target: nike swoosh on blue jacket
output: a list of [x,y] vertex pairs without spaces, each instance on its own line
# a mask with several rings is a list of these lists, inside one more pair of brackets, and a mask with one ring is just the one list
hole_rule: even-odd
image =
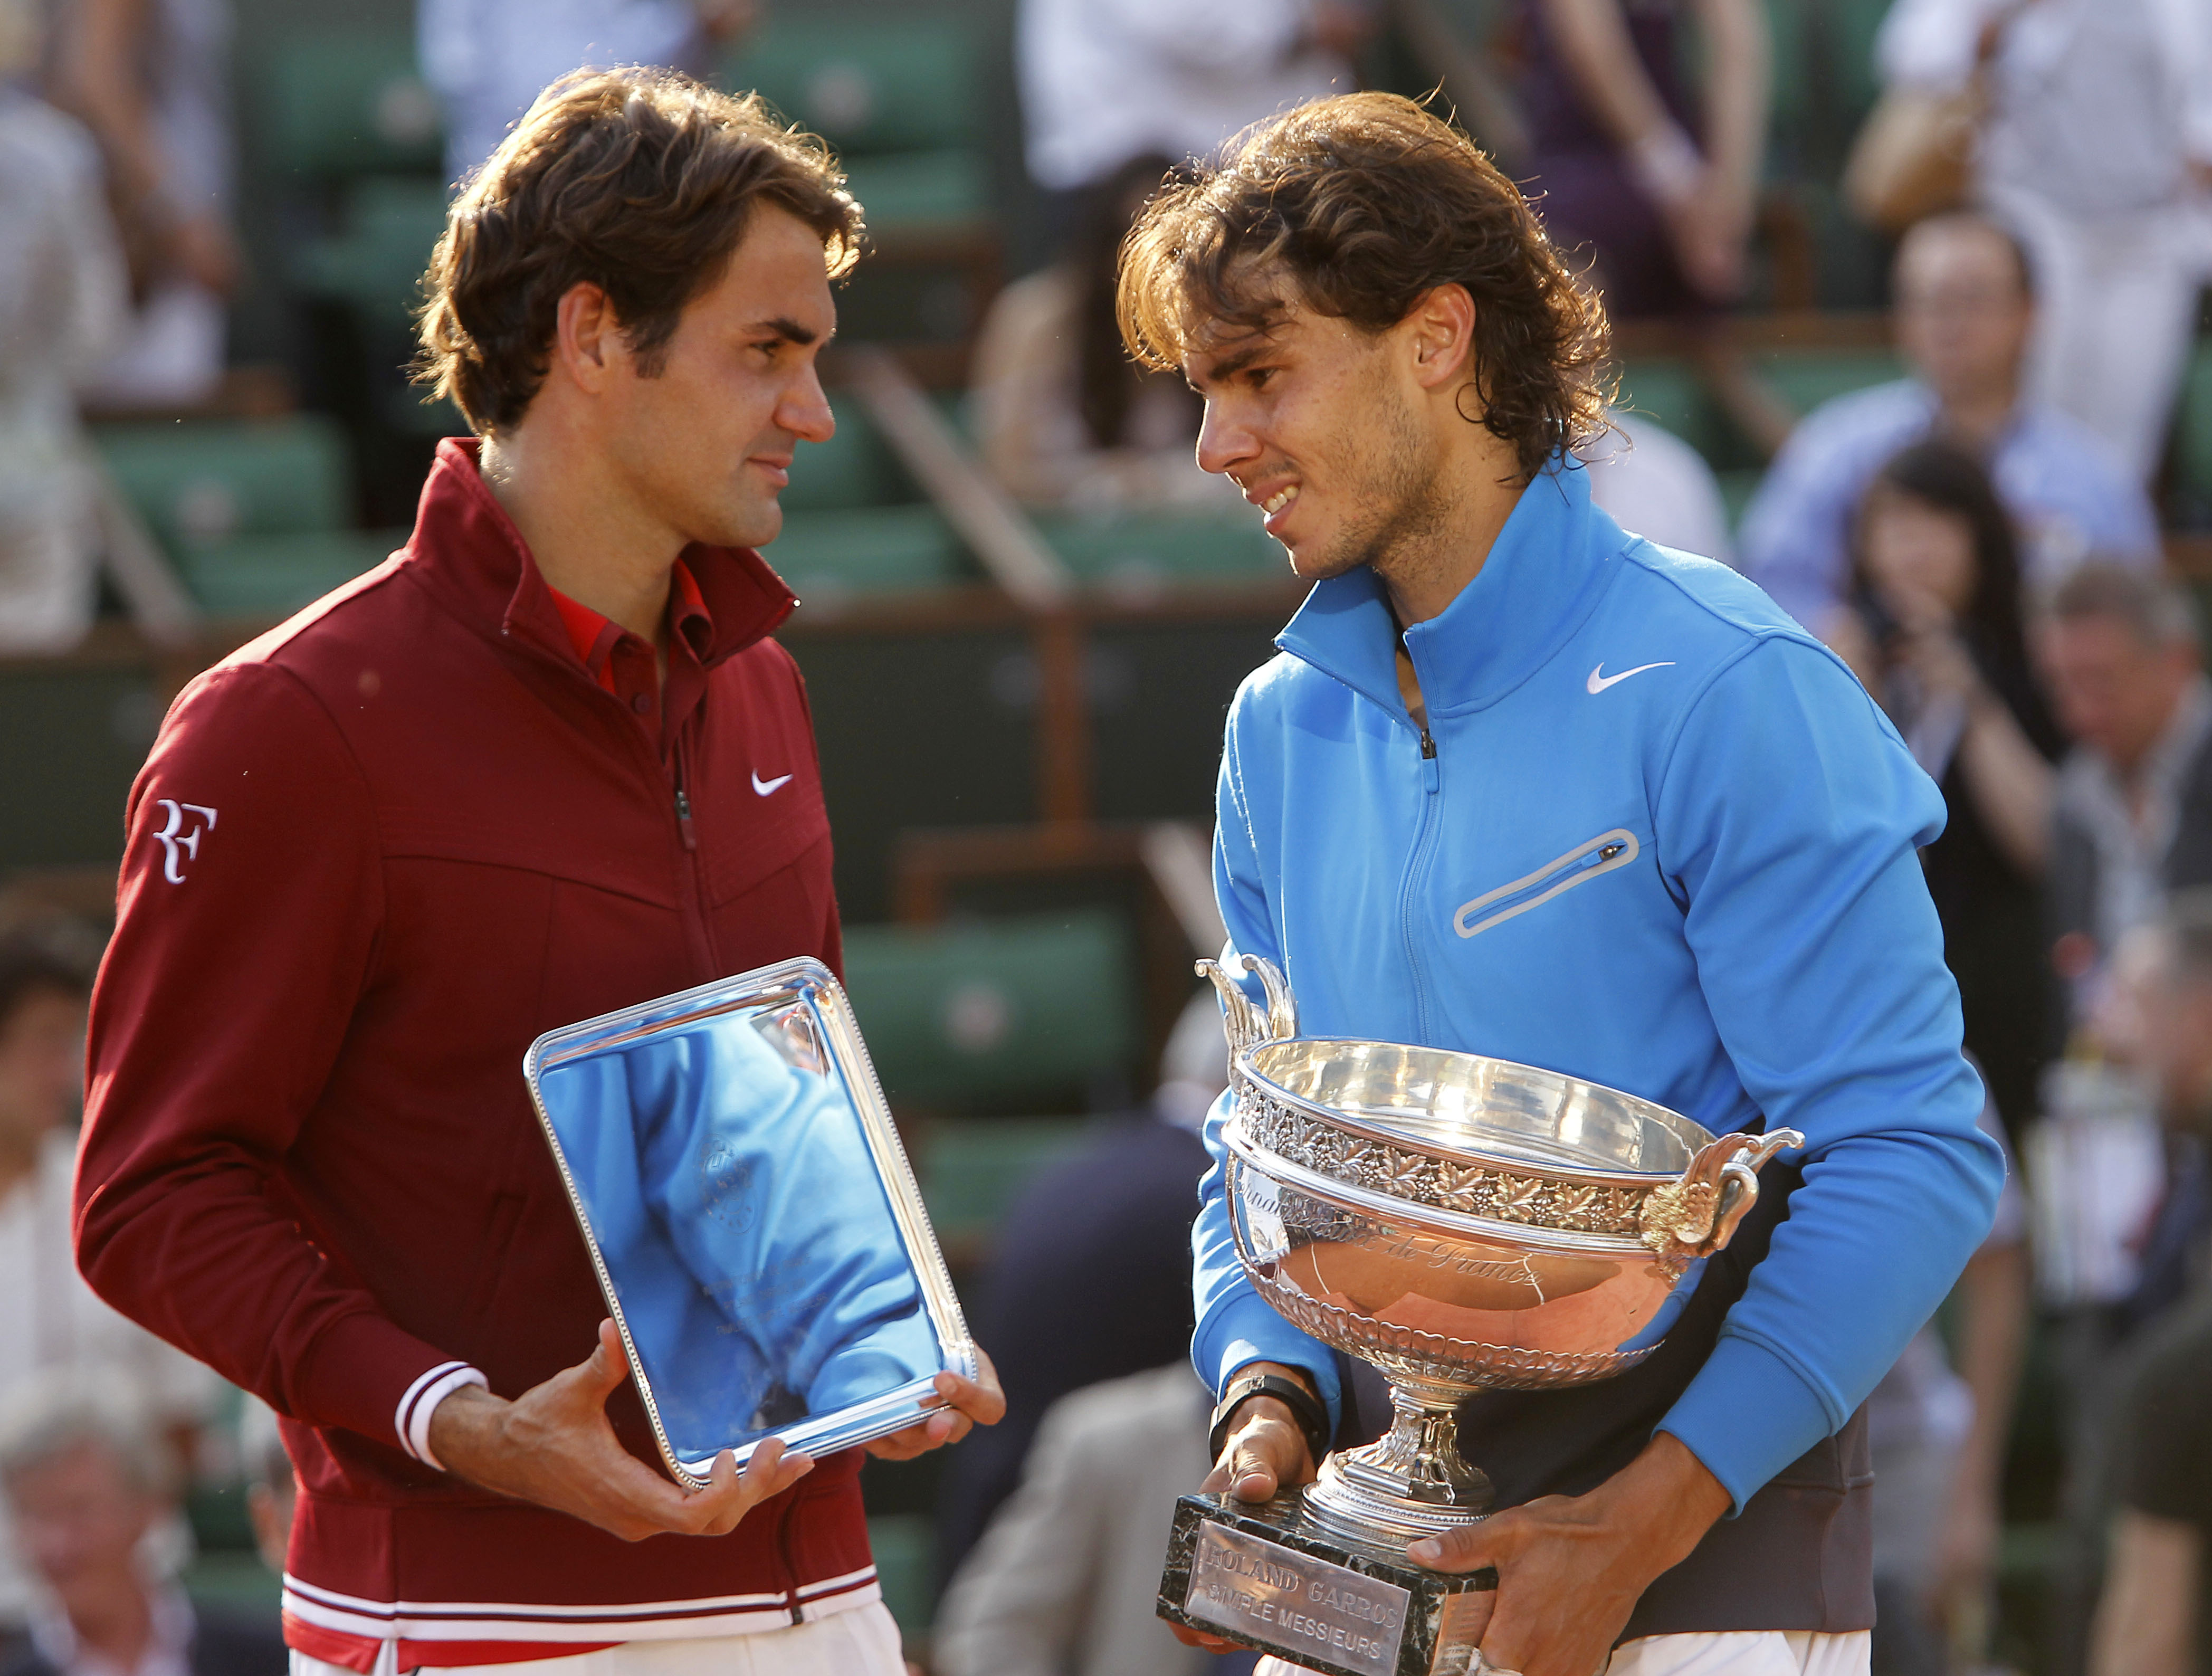
[[[1437,1045],[1548,1067],[1658,1101],[1720,1133],[1765,1122],[1804,1132],[1803,1181],[1707,1362],[1662,1423],[1727,1486],[1737,1505],[1848,1418],[1934,1311],[1991,1224],[2004,1164],[1976,1122],[1984,1094],[1961,1050],[1960,1007],[1916,852],[1942,829],[1942,799],[1846,667],[1751,584],[1722,566],[1628,536],[1590,501],[1583,471],[1544,473],[1523,494],[1478,576],[1440,616],[1407,631],[1436,747],[1428,757],[1395,679],[1395,622],[1368,568],[1319,583],[1231,706],[1218,788],[1216,884],[1231,949],[1276,960],[1296,990],[1305,1032]],[[1337,1408],[1334,1358],[1257,1297],[1237,1267],[1223,1196],[1223,1099],[1206,1126],[1212,1157],[1194,1232],[1197,1369],[1218,1388],[1237,1366],[1261,1358],[1310,1368]],[[1597,668],[1639,672],[1590,691]]]

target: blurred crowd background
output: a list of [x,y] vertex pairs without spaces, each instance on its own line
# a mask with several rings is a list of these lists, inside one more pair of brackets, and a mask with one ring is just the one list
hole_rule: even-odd
[[2192,0],[0,0],[0,1484],[14,1533],[0,1576],[4,1676],[254,1676],[276,1670],[275,1582],[291,1480],[268,1414],[100,1306],[69,1261],[66,1210],[86,993],[109,913],[125,794],[173,692],[205,665],[367,568],[402,541],[432,449],[459,421],[410,386],[410,307],[451,193],[547,81],[584,64],[669,64],[763,95],[838,148],[867,213],[872,252],[840,294],[834,442],[800,451],[771,559],[805,602],[783,636],[808,677],[837,849],[851,989],[977,1333],[1005,1374],[1009,1419],[950,1452],[866,1473],[872,1539],[913,1661],[945,1676],[1198,1671],[1150,1614],[1171,1498],[1203,1476],[1206,1397],[1183,1363],[1197,1119],[1224,1078],[1219,1027],[1188,963],[1220,946],[1206,857],[1224,707],[1299,595],[1252,512],[1192,464],[1194,398],[1127,361],[1111,319],[1115,247],[1163,173],[1292,100],[1361,85],[1437,96],[1518,181],[1614,316],[1618,430],[1586,450],[1597,495],[1632,530],[1736,564],[1850,661],[1948,799],[1951,825],[1924,859],[2015,1186],[1959,1291],[1875,1395],[1879,1671],[2160,1676],[2212,1667],[2203,1533],[2212,1527],[2211,1197],[2200,1133],[2212,1113],[2212,698],[2199,613],[2212,578],[2212,10]]

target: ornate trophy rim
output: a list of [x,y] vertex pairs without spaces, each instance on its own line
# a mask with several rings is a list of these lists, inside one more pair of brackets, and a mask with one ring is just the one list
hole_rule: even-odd
[[1680,1169],[1636,1170],[1541,1161],[1472,1146],[1457,1147],[1428,1140],[1383,1120],[1345,1110],[1299,1094],[1259,1068],[1256,1062],[1273,1050],[1294,1048],[1349,1050],[1370,1049],[1430,1055],[1443,1062],[1489,1067],[1614,1100],[1677,1137],[1691,1157],[1717,1137],[1698,1121],[1649,1099],[1593,1080],[1517,1061],[1460,1050],[1390,1042],[1374,1038],[1300,1035],[1255,1042],[1237,1056],[1235,1069],[1270,1098],[1341,1132],[1438,1160],[1471,1159],[1498,1171],[1562,1182],[1599,1184],[1644,1189],[1675,1179]]
[[[1618,1230],[1605,1230],[1536,1220],[1489,1217],[1421,1197],[1403,1196],[1328,1173],[1252,1136],[1245,1128],[1241,1109],[1224,1126],[1223,1142],[1243,1165],[1281,1180],[1304,1193],[1345,1210],[1457,1236],[1571,1254],[1604,1257],[1650,1256],[1652,1252],[1632,1208]],[[1382,1155],[1364,1162],[1374,1172],[1387,1173],[1394,1165],[1386,1148]],[[1650,1190],[1674,1181],[1673,1175],[1643,1178]],[[1647,1193],[1640,1188],[1636,1196],[1639,1202]],[[1390,1176],[1395,1187],[1404,1178]]]

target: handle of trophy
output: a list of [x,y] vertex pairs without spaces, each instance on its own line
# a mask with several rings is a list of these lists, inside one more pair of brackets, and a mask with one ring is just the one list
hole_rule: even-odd
[[1719,1199],[1707,1246],[1709,1252],[1719,1252],[1729,1243],[1741,1221],[1756,1203],[1760,1191],[1757,1170],[1780,1151],[1805,1144],[1800,1132],[1785,1129],[1759,1136],[1739,1137],[1746,1145],[1722,1168]]
[[1257,973],[1267,998],[1267,1022],[1269,1040],[1289,1040],[1300,1035],[1297,1003],[1285,977],[1274,962],[1266,957],[1246,954],[1242,961],[1247,971]]
[[1194,963],[1196,974],[1211,981],[1224,1006],[1224,1026],[1232,1066],[1250,1048],[1267,1039],[1267,1032],[1258,1010],[1245,994],[1238,983],[1218,962],[1202,958]]

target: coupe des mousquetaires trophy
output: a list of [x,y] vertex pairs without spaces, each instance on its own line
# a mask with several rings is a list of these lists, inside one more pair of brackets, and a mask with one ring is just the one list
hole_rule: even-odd
[[1803,1137],[1788,1130],[1719,1137],[1664,1107],[1568,1076],[1477,1055],[1372,1041],[1301,1037],[1293,996],[1273,962],[1246,956],[1269,998],[1263,1013],[1213,961],[1199,963],[1225,1000],[1234,1103],[1226,1129],[1228,1205],[1239,1260],[1260,1295],[1288,1321],[1325,1344],[1370,1363],[1389,1383],[1395,1418],[1377,1442],[1328,1456],[1314,1484],[1257,1507],[1212,1494],[1185,1496],[1179,1503],[1158,1608],[1162,1617],[1271,1652],[1329,1676],[1456,1676],[1476,1669],[1496,1574],[1441,1575],[1406,1560],[1406,1543],[1473,1522],[1490,1509],[1491,1486],[1457,1450],[1455,1409],[1478,1391],[1578,1386],[1622,1372],[1651,1354],[1674,1317],[1662,1307],[1730,1237],[1759,1195],[1758,1167]]

